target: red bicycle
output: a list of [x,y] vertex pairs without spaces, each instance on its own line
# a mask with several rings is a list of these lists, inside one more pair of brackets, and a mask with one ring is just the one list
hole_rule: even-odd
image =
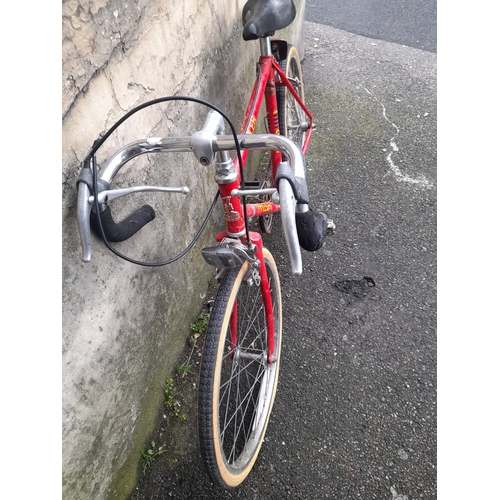
[[[260,233],[249,229],[249,220],[258,217],[261,232],[270,232],[274,214],[279,212],[294,275],[302,273],[301,248],[313,252],[322,247],[327,234],[333,231],[333,223],[323,213],[310,210],[305,171],[305,157],[313,131],[313,116],[304,104],[304,89],[301,66],[296,48],[281,39],[273,38],[274,32],[289,25],[295,18],[294,0],[249,0],[243,8],[243,39],[259,40],[261,52],[254,86],[239,135],[224,113],[211,104],[193,97],[171,96],[147,102],[129,112],[95,143],[85,161],[78,182],[78,216],[84,263],[91,259],[91,227],[115,254],[137,264],[155,266],[171,263],[190,250],[202,232],[219,196],[222,202],[226,229],[215,237],[215,245],[201,251],[206,262],[215,267],[222,278],[211,312],[201,364],[198,405],[200,451],[206,469],[213,481],[225,488],[234,488],[244,481],[255,463],[263,441],[276,393],[281,354],[282,316],[280,282],[277,266],[269,250],[264,247]],[[129,238],[155,217],[154,209],[145,205],[118,224],[113,221],[108,201],[133,193],[151,191],[189,193],[188,187],[133,186],[128,188],[110,189],[113,180],[123,165],[140,154],[192,151],[202,165],[215,164],[215,179],[218,185],[218,193],[204,223],[192,243],[176,258],[161,263],[145,263],[128,258],[109,245],[109,241],[122,241]],[[211,108],[202,129],[189,137],[151,138],[128,144],[109,158],[98,173],[96,152],[115,129],[133,114],[147,106],[174,100],[184,100],[203,104]],[[268,177],[258,186],[244,182],[244,168],[248,152],[253,149],[271,151]],[[253,134],[263,101],[266,109],[268,134]],[[232,133],[225,136],[225,122],[229,123]]]

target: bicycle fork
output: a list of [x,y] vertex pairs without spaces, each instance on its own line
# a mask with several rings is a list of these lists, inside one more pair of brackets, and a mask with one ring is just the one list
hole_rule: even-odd
[[[274,324],[273,305],[270,286],[263,251],[263,247],[262,236],[256,232],[250,231],[249,234],[251,245],[247,245],[245,236],[242,242],[230,238],[224,230],[216,236],[216,241],[220,244],[215,247],[207,248],[203,249],[205,260],[214,257],[213,252],[217,251],[219,259],[222,252],[223,258],[228,258],[232,254],[231,262],[239,261],[239,259],[243,259],[249,262],[248,270],[244,280],[249,281],[256,286],[259,286],[263,301],[266,325],[267,340],[267,363],[271,364],[275,361],[274,352],[275,348],[274,341]],[[232,311],[230,319],[231,346],[237,345],[238,304],[236,298]],[[253,358],[252,353],[238,354],[243,357]],[[229,353],[233,358],[233,352]],[[213,265],[215,261],[209,262]],[[223,264],[222,259],[219,264]],[[224,267],[230,267],[226,265]]]

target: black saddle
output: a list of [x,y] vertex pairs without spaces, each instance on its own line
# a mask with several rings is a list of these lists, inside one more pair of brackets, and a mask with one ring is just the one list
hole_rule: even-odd
[[297,14],[293,0],[248,0],[244,7],[242,12],[243,32],[243,40],[254,40],[266,36],[272,36],[276,30],[282,29],[291,24]]

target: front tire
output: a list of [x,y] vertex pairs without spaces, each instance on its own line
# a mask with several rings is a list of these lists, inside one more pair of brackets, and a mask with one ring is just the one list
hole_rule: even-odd
[[[215,299],[207,332],[200,375],[198,413],[200,452],[207,472],[214,482],[226,489],[234,488],[243,482],[250,472],[257,458],[265,435],[277,388],[281,348],[281,293],[278,273],[274,259],[267,249],[263,249],[273,306],[275,353],[273,364],[267,363],[267,334],[264,309],[260,287],[255,280],[248,280],[248,261],[238,269],[227,270]],[[232,312],[237,307],[236,344],[231,341],[231,330],[235,321]]]

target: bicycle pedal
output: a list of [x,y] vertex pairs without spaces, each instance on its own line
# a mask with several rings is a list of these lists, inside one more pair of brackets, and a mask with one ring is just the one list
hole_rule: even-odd
[[245,249],[230,243],[222,242],[215,246],[203,248],[201,251],[203,257],[208,264],[217,268],[236,268],[242,266],[247,261],[251,261],[255,260],[251,256],[247,254]]

